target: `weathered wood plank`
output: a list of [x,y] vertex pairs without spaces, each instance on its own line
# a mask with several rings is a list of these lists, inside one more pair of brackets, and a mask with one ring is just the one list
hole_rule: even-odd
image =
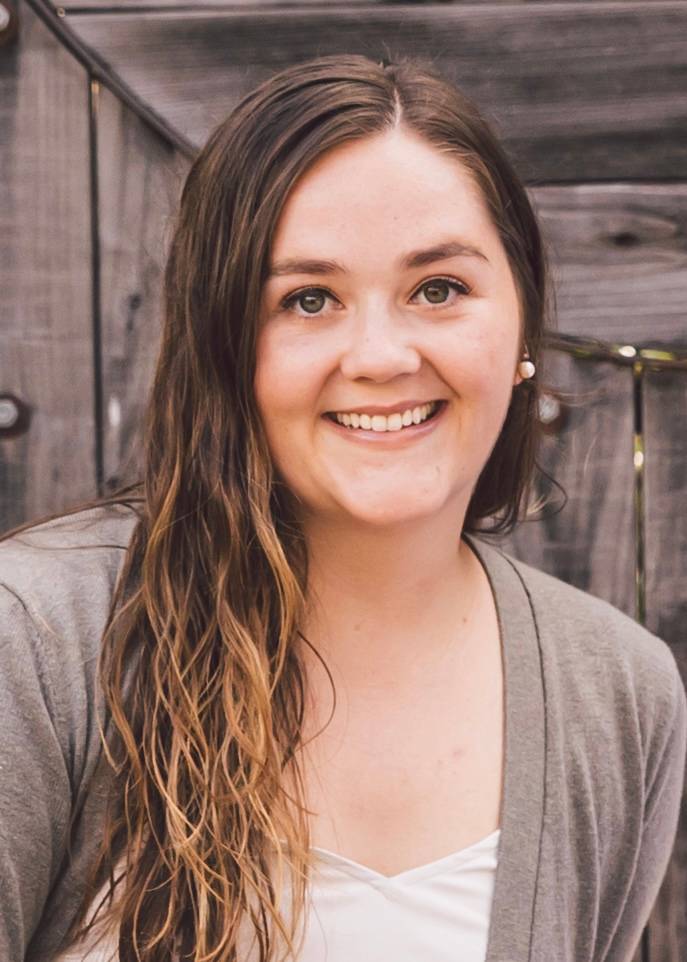
[[687,347],[687,183],[666,184],[585,184],[562,187],[535,188],[529,192],[539,215],[549,249],[556,289],[560,332],[585,335],[618,343],[665,345],[672,348]]
[[95,494],[93,371],[91,319],[91,248],[89,202],[88,92],[86,75],[25,4],[21,10],[20,36],[18,42],[1,50],[0,63],[0,226],[0,261],[4,264],[0,317],[2,348],[0,355],[0,393],[12,392],[33,409],[28,433],[0,441],[0,528],[5,529],[26,519]]
[[644,378],[644,403],[647,595],[649,599],[647,614],[649,628],[684,651],[687,678],[687,513],[687,407],[687,371],[646,371]]
[[140,447],[142,418],[156,360],[162,321],[161,282],[169,230],[188,162],[166,144],[105,89],[98,100],[98,165],[100,185],[100,249],[102,288],[102,372],[105,422],[103,443],[105,488],[109,490],[138,479],[142,464]]
[[[66,0],[66,2],[53,2],[53,6],[68,10],[111,11],[116,10],[164,10],[189,7],[189,0],[156,0],[152,3],[145,0]],[[202,7],[209,9],[230,10],[234,9],[275,8],[284,9],[298,7],[322,7],[326,5],[326,0],[202,0]],[[399,0],[346,0],[346,7],[378,7],[399,5]],[[489,4],[535,3],[550,2],[550,0],[488,0]],[[462,2],[462,0],[437,0],[441,2]],[[569,2],[588,2],[588,0],[569,0]],[[419,5],[427,0],[415,0]],[[479,3],[485,0],[472,0]],[[657,0],[648,0],[648,2],[657,2]]]
[[[681,669],[683,679],[687,685],[687,514],[685,508],[687,498],[687,371],[646,372],[644,387],[646,559],[647,626],[669,643]],[[684,959],[687,942],[687,801],[684,797],[676,848],[652,918],[651,935],[651,962],[677,962]]]
[[441,72],[461,86],[494,119],[525,180],[533,182],[683,177],[687,162],[687,5],[676,0],[650,4],[591,2],[537,4],[535,16],[528,4],[411,4],[348,9],[344,7],[143,13],[68,13],[64,21],[99,54],[137,95],[193,143],[201,145],[210,131],[247,91],[278,69],[320,53],[357,52],[378,58],[385,54],[409,53],[432,61]]
[[566,399],[555,432],[546,436],[539,459],[543,468],[563,486],[570,500],[562,510],[554,514],[553,508],[562,503],[562,495],[543,478],[534,496],[547,498],[546,517],[521,524],[511,536],[500,540],[502,546],[523,560],[608,601],[635,617],[634,583],[635,545],[633,515],[633,423],[631,370],[614,364],[579,360],[557,351],[547,351],[544,359],[547,369],[543,383]]
[[[129,0],[66,0],[59,2],[53,0],[53,6],[67,10],[110,12],[121,10],[165,10],[189,7],[189,0]],[[229,10],[237,8],[276,8],[323,7],[327,5],[325,0],[202,0],[202,4],[196,4],[207,9]],[[466,0],[399,0],[346,0],[346,7],[384,7],[407,6],[414,2],[416,6],[435,4],[466,4]],[[474,5],[505,5],[552,6],[552,0],[467,0]],[[564,0],[568,4],[588,4],[591,0]],[[642,0],[647,4],[661,4],[666,0]]]

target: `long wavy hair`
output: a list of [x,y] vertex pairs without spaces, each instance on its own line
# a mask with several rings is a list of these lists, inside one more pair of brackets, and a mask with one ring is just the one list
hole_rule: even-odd
[[[475,177],[505,250],[521,301],[523,342],[539,374],[515,387],[501,432],[472,493],[463,528],[473,534],[507,534],[524,518],[532,486],[541,429],[538,412],[542,359],[540,347],[549,308],[545,254],[536,218],[520,180],[489,125],[472,102],[427,64],[412,58],[381,64],[359,55],[323,56],[280,71],[246,95],[198,153],[184,184],[164,272],[164,331],[143,432],[143,480],[87,506],[125,501],[137,504],[138,518],[114,594],[102,641],[99,674],[111,727],[102,744],[112,772],[112,791],[99,853],[69,940],[80,939],[103,917],[117,924],[121,962],[225,962],[239,958],[239,927],[248,924],[261,962],[296,956],[312,855],[302,775],[298,763],[306,681],[296,642],[306,597],[307,554],[291,494],[275,475],[253,395],[258,317],[274,231],[289,192],[311,163],[329,148],[401,126],[455,157]],[[281,909],[286,869],[292,882],[290,912]],[[92,901],[106,879],[107,894],[93,915]]]

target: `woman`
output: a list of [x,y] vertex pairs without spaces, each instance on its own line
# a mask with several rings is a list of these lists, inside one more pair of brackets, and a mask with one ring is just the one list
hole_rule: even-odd
[[2,543],[6,672],[2,695],[13,775],[3,798],[3,959],[241,960],[290,958],[488,962],[630,962],[665,872],[675,836],[684,769],[687,701],[669,646],[611,606],[504,554],[477,532],[508,532],[527,509],[538,436],[537,403],[547,279],[539,230],[526,194],[485,121],[454,87],[410,61],[389,67],[358,56],[330,56],[281,71],[249,94],[210,138],[188,175],[166,269],[164,337],[149,406],[143,489],[31,528]]

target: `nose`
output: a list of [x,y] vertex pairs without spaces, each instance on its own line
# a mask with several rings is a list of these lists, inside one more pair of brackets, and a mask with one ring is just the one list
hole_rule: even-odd
[[421,354],[413,342],[410,332],[400,316],[381,307],[375,307],[360,313],[348,328],[346,345],[340,360],[340,368],[345,377],[351,380],[363,378],[382,382],[403,374],[412,374],[418,371],[422,362]]

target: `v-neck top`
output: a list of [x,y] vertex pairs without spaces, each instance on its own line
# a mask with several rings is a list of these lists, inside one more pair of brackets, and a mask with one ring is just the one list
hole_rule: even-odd
[[[664,877],[676,835],[687,749],[687,696],[670,646],[613,606],[507,554],[485,537],[463,534],[485,568],[494,596],[502,644],[505,712],[504,771],[499,838],[484,962],[629,962]],[[3,772],[0,795],[0,957],[6,962],[52,962],[82,896],[87,869],[99,844],[108,774],[95,721],[103,706],[94,671],[112,592],[137,516],[124,505],[95,508],[49,522],[0,544],[0,640],[4,664],[0,679],[0,712],[4,725],[0,767]],[[75,815],[70,858],[67,849],[71,815]]]
[[305,936],[299,955],[300,962],[348,962],[352,959],[363,959],[367,962],[415,962],[426,959],[438,962],[485,962],[500,832],[498,828],[487,837],[453,854],[391,876],[386,876],[355,861],[320,848],[313,849],[318,858],[310,881],[308,907],[305,919]]

